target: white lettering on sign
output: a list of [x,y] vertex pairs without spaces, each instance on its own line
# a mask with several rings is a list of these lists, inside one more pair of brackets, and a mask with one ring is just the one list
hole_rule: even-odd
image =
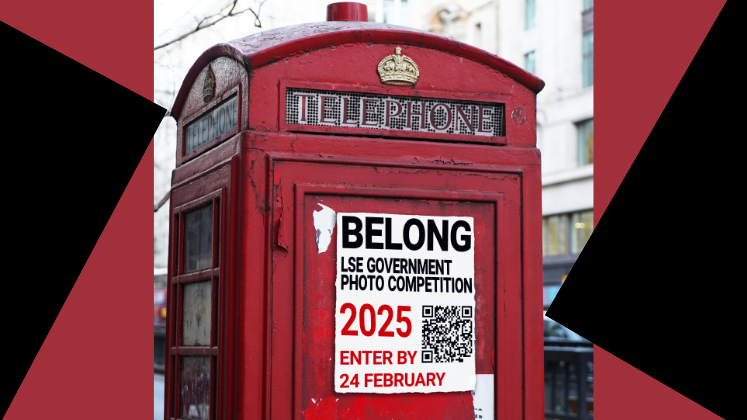
[[474,391],[476,382],[475,351],[474,222],[472,217],[449,217],[362,213],[337,213],[336,327],[335,340],[335,391],[342,393],[393,393]]
[[228,132],[238,125],[238,96],[233,96],[232,98],[221,104],[189,124],[185,129],[185,155],[190,153],[200,147]]
[[454,134],[495,137],[505,136],[504,121],[504,104],[419,97],[409,97],[289,88],[286,91],[286,123],[301,125],[407,131]]

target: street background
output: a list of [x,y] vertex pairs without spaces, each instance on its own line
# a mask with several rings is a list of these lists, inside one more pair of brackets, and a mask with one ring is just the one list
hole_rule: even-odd
[[[543,273],[544,307],[548,308],[593,230],[593,0],[488,0],[437,1],[427,0],[374,0],[361,2],[368,6],[369,20],[417,28],[454,39],[489,51],[535,74],[547,83],[537,98],[537,122],[538,146],[542,153],[543,223]],[[277,27],[326,20],[326,7],[331,1],[307,0],[228,1],[164,0],[155,2],[154,37],[154,101],[170,110],[181,82],[192,64],[203,51],[213,45]],[[154,203],[162,202],[170,187],[171,173],[175,166],[176,126],[174,119],[166,116],[155,134]],[[154,326],[157,331],[167,315],[163,308],[168,239],[168,201],[154,214]],[[545,368],[554,375],[546,378],[546,407],[554,411],[565,412],[578,409],[557,402],[549,392],[548,384],[565,384],[572,378],[556,377],[553,369],[564,367],[563,361]],[[581,338],[546,318],[545,325],[546,341],[583,343]],[[159,372],[157,336],[156,345],[154,383],[154,419],[163,419],[163,377]],[[228,17],[230,10],[242,13]],[[207,28],[192,33],[199,26]],[[170,42],[186,34],[180,41]]]

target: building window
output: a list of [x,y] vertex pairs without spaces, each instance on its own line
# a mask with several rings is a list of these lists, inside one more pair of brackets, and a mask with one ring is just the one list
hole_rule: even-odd
[[576,212],[547,216],[543,217],[542,225],[543,233],[543,256],[579,255],[592,233],[593,229],[593,210]]
[[532,29],[535,25],[535,0],[525,0],[525,29]]
[[578,166],[585,166],[593,163],[593,119],[589,119],[576,124],[578,136]]
[[593,31],[583,34],[583,81],[582,88],[593,86]]
[[591,235],[593,228],[593,211],[586,211],[582,212],[571,213],[571,234],[570,236],[571,242],[570,250],[572,254],[579,254],[582,250]]
[[536,70],[535,65],[535,51],[532,51],[524,55],[525,66],[525,70],[529,72],[534,74]]
[[481,23],[477,23],[475,26],[475,45],[480,48],[484,48],[482,40],[482,28]]
[[383,22],[396,25],[408,26],[409,22],[408,17],[408,9],[409,7],[408,0],[383,0]]
[[543,217],[543,255],[548,256],[564,255],[568,253],[568,215],[565,214]]
[[593,85],[593,0],[584,0],[584,8],[582,22],[582,30],[583,34],[582,39],[582,52],[583,56],[582,69],[582,87],[585,88]]

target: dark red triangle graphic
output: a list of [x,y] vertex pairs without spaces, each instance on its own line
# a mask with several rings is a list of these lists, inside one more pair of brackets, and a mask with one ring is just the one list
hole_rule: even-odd
[[87,2],[62,3],[43,0],[35,3],[1,2],[0,11],[5,57],[2,68],[4,81],[4,157],[14,169],[5,182],[6,197],[13,197],[18,213],[5,232],[22,231],[12,244],[19,254],[13,265],[25,268],[7,277],[14,279],[4,291],[3,319],[9,320],[4,329],[7,338],[13,341],[13,357],[4,370],[3,419],[69,418],[148,418],[152,393],[148,389],[152,340],[149,313],[151,246],[150,211],[153,154],[150,139],[165,110],[152,103],[152,3],[139,1],[122,4]]
[[134,0],[123,3],[104,3],[93,0],[58,1],[40,0],[32,2],[16,1],[0,1],[0,19],[7,24],[118,83],[151,100],[153,96],[152,50],[153,46],[153,1]]
[[701,406],[599,347],[595,346],[594,352],[595,364],[595,405],[594,418],[609,420],[650,419],[685,419],[718,420],[719,417]]
[[[698,50],[682,77],[670,69],[674,82],[662,78],[658,88],[650,84],[638,93],[637,101],[629,101],[634,94],[622,92],[622,88],[596,85],[598,130],[595,168],[609,172],[632,156],[635,160],[618,189],[611,178],[595,176],[595,208],[596,228],[546,315],[586,338],[673,390],[659,395],[663,402],[681,398],[682,407],[695,403],[723,417],[735,408],[734,399],[723,397],[730,394],[728,372],[733,363],[715,343],[728,338],[730,329],[723,299],[725,289],[717,279],[729,279],[733,274],[728,264],[714,264],[730,253],[724,246],[727,232],[706,227],[709,211],[726,208],[733,190],[719,178],[722,174],[700,167],[705,162],[713,163],[723,158],[722,140],[729,138],[731,131],[730,122],[738,119],[737,108],[718,106],[731,102],[733,85],[722,67],[714,65],[734,36],[729,21],[733,13],[726,4],[711,27],[709,8],[695,10],[695,5],[685,11],[673,7],[668,13],[679,20],[673,25],[675,31],[683,21],[691,22],[682,31],[709,30],[704,41],[684,33],[679,39],[696,44],[679,48],[671,34],[662,35],[673,46],[660,54],[672,64],[682,60],[672,52]],[[605,394],[619,405],[636,404],[628,398],[639,390],[621,384],[615,385],[617,392]],[[667,104],[652,129],[641,127],[651,116],[650,103],[663,99]],[[628,80],[643,80],[647,69],[628,66]],[[614,384],[603,371],[596,388]],[[619,73],[617,81],[631,91],[635,88]],[[662,418],[642,409],[638,418]],[[604,202],[606,195],[596,193],[600,189],[615,196],[609,204]],[[616,105],[608,94],[616,90],[622,99]],[[640,150],[635,150],[641,134],[647,139]],[[702,336],[693,332],[697,325],[708,329]],[[646,50],[638,55],[654,60],[654,54]],[[688,410],[689,418],[701,418],[696,410]],[[603,72],[604,59],[597,68],[607,78],[611,72]],[[671,85],[677,86],[670,98],[666,90]],[[652,396],[660,394],[657,387],[649,388]],[[607,410],[612,401],[600,401]],[[604,47],[600,41],[596,46],[600,54]],[[654,39],[652,43],[661,49],[660,40]],[[622,60],[614,59],[617,66],[624,66]],[[699,20],[689,14],[700,13]],[[714,105],[720,109],[715,117]]]
[[726,1],[694,0],[633,0],[622,2],[598,1],[594,3],[595,33],[595,123],[594,212],[596,222],[600,218],[675,89]]
[[143,157],[64,305],[3,420],[58,418],[93,419],[99,418],[122,419],[146,419],[151,417],[153,390],[150,386],[152,355],[152,328],[148,328],[152,318],[149,301],[142,298],[151,290],[150,279],[153,270],[146,264],[127,264],[126,261],[152,260],[152,248],[142,245],[150,239],[150,230],[136,229],[135,226],[150,226],[152,219],[150,208],[140,204],[151,199],[153,154],[152,143]]

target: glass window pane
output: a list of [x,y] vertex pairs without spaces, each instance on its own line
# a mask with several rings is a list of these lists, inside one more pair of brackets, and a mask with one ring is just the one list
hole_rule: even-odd
[[185,213],[184,218],[184,228],[185,234],[183,259],[184,257],[184,273],[189,273],[207,269],[212,267],[213,221],[213,208],[212,203],[210,205]]
[[535,51],[532,51],[532,52],[525,54],[525,70],[531,73],[535,73],[536,72],[535,65]]
[[593,230],[593,211],[589,210],[590,211],[578,212],[573,214],[571,222],[572,235],[571,236],[571,252],[575,254],[580,253],[591,235]]
[[582,83],[582,87],[588,87],[593,85],[593,31],[583,34],[583,39],[582,43],[583,47],[583,55],[582,76],[583,80]]
[[209,420],[210,406],[211,383],[210,378],[210,356],[190,356],[188,357],[181,357],[181,383],[180,392],[181,396],[180,400],[181,404],[181,418],[193,420]]
[[395,19],[394,8],[394,0],[384,0],[383,4],[384,16],[384,23],[387,23],[394,24]]
[[583,5],[584,10],[587,10],[593,8],[593,0],[584,0]]
[[557,224],[558,234],[558,255],[568,254],[568,214],[557,216],[558,220]]
[[535,0],[526,0],[525,5],[525,29],[532,29],[535,25]]
[[410,13],[409,12],[409,5],[407,1],[408,0],[401,0],[400,5],[400,12],[399,14],[400,18],[399,25],[405,26],[409,26],[410,25],[409,18]]
[[580,123],[577,125],[578,139],[578,166],[588,165],[593,163],[593,118]]
[[210,346],[212,305],[211,296],[212,289],[210,280],[196,283],[189,283],[182,286],[183,294],[183,300],[182,344],[188,346]]
[[[220,297],[220,283],[218,279],[215,279],[215,292],[216,290],[215,300],[216,326],[220,317],[219,313],[220,303],[219,301]],[[218,334],[220,329],[216,327],[213,335],[213,339],[212,343],[214,343],[217,345],[219,339]]]
[[568,216],[567,214],[544,217],[543,220],[543,252],[545,256],[563,255],[568,253],[568,241],[567,232]]

